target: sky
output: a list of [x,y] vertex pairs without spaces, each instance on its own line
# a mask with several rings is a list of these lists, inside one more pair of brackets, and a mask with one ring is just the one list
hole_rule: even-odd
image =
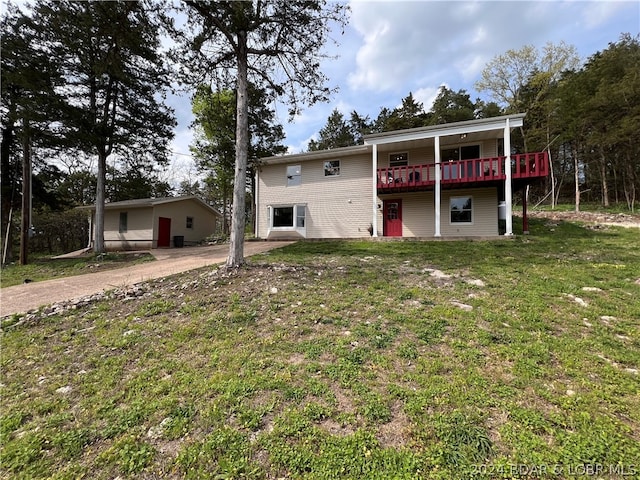
[[[618,41],[622,32],[636,36],[640,31],[640,1],[420,1],[390,1],[360,0],[348,2],[351,9],[349,23],[344,32],[336,31],[332,36],[340,46],[327,45],[325,53],[339,58],[325,61],[321,68],[330,81],[329,85],[338,88],[331,101],[305,109],[290,124],[286,105],[276,106],[277,120],[284,125],[289,153],[298,153],[306,150],[310,139],[315,138],[331,113],[336,107],[347,119],[353,110],[374,120],[382,107],[395,108],[409,92],[429,110],[439,88],[443,84],[455,91],[465,89],[473,99],[491,100],[486,93],[477,92],[474,87],[487,63],[495,57],[509,50],[531,45],[541,50],[548,41],[557,44],[562,41],[576,47],[583,61],[596,52],[606,49],[609,43]],[[189,126],[192,120],[188,97],[171,99],[179,122],[173,144],[173,152],[187,153],[192,136]],[[188,156],[175,154],[173,167],[176,173],[193,174]]]
[[[324,52],[335,58],[323,62],[320,67],[329,80],[329,86],[337,89],[330,102],[307,107],[290,122],[286,105],[275,105],[277,121],[284,126],[289,154],[306,151],[310,139],[315,139],[333,110],[337,109],[348,119],[352,111],[375,120],[382,107],[393,109],[410,93],[429,110],[440,86],[445,85],[453,91],[466,90],[474,101],[478,98],[491,100],[486,93],[476,91],[474,86],[487,62],[511,49],[517,50],[526,45],[532,45],[540,50],[549,42],[556,44],[563,42],[576,47],[582,61],[620,39],[621,33],[640,34],[640,0],[608,1],[560,1],[556,0],[516,1],[483,0],[477,1],[446,1],[424,0],[402,1],[354,0],[347,3],[350,7],[349,21],[343,34],[338,28],[331,36],[339,45],[328,44]],[[161,177],[175,186],[185,179],[192,183],[199,177],[189,153],[189,146],[193,139],[190,95],[168,97],[168,103],[175,111],[178,122],[172,144],[173,160]],[[22,5],[26,0],[13,0]]]

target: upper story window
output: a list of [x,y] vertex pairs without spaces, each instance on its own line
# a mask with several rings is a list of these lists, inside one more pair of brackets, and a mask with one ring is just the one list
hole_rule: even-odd
[[466,145],[468,146],[457,147],[459,148],[445,149],[441,150],[441,159],[443,162],[450,161],[454,161],[476,159],[480,159],[480,145]]
[[408,152],[404,152],[400,153],[393,153],[389,155],[389,166],[392,167],[407,166],[408,164]]
[[128,230],[128,213],[126,212],[120,212],[119,217],[119,233],[126,233]]
[[287,179],[287,186],[297,186],[301,184],[301,165],[292,165],[287,167],[286,173]]
[[340,161],[338,160],[334,160],[330,161],[325,161],[324,164],[324,175],[325,177],[330,176],[339,176],[340,174]]

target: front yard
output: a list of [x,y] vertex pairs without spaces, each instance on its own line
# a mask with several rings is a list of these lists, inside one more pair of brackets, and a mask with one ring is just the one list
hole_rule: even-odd
[[602,478],[640,478],[640,254],[638,230],[610,227],[594,230],[577,224],[531,219],[531,236],[491,242],[304,242],[251,258],[248,267],[234,272],[206,268],[144,284],[145,295],[126,301],[107,300],[65,314],[5,327],[2,336],[1,478],[293,478],[326,479],[585,478],[590,471]]

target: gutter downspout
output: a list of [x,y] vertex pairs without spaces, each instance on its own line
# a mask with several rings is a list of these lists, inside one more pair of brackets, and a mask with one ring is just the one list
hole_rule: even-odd
[[436,136],[434,139],[435,159],[435,189],[434,193],[435,199],[435,230],[434,237],[441,237],[441,173],[441,167],[440,144],[440,137]]
[[506,207],[505,232],[505,236],[513,236],[512,215],[512,180],[511,157],[510,127],[509,118],[506,118],[504,131],[505,169],[505,201]]
[[378,156],[377,148],[377,144],[373,144],[372,147],[372,237],[378,237],[377,214],[377,154]]

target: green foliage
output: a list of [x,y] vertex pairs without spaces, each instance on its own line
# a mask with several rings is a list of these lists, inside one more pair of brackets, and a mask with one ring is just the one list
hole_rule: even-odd
[[[251,259],[250,266],[212,279],[209,268],[154,282],[157,298],[139,298],[126,302],[107,301],[60,315],[22,323],[3,330],[1,447],[0,475],[10,478],[150,478],[171,475],[188,478],[419,478],[443,480],[453,478],[499,478],[477,473],[478,464],[508,472],[511,465],[633,465],[640,453],[634,433],[638,428],[637,375],[640,302],[635,301],[640,270],[635,230],[616,228],[595,230],[562,221],[550,228],[545,221],[532,219],[530,236],[491,242],[411,242],[342,241],[298,243]],[[473,294],[473,311],[462,311],[450,303]],[[428,273],[434,267],[452,275],[446,284]],[[175,286],[197,279],[187,297]],[[484,288],[466,282],[470,278],[484,280]],[[59,393],[62,384],[72,386],[71,393]],[[573,297],[581,297],[589,306],[579,305]],[[185,310],[183,301],[198,307]]]

